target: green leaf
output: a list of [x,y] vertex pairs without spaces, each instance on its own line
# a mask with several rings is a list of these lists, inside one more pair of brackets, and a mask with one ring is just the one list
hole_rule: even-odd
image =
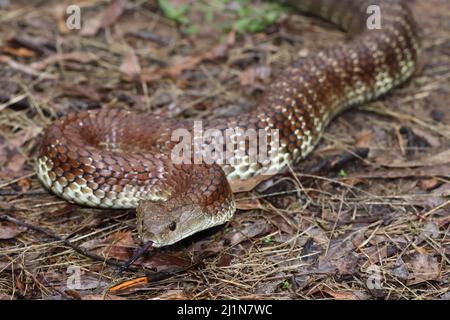
[[189,35],[191,35],[191,36],[196,34],[197,32],[198,34],[199,28],[197,25],[190,25],[186,28],[185,32]]
[[272,236],[269,235],[263,238],[263,243],[266,244],[271,244],[273,241]]
[[162,11],[167,18],[172,19],[179,23],[184,24],[189,23],[189,19],[184,15],[187,13],[188,7],[187,5],[183,5],[179,7],[175,7],[170,1],[171,0],[158,0],[159,5]]
[[281,284],[281,289],[284,290],[289,290],[291,288],[291,284],[290,283],[288,280],[284,280]]

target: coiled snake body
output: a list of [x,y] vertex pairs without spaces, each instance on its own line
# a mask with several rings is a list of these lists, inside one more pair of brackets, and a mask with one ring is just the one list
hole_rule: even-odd
[[[228,128],[279,130],[279,147],[277,157],[263,163],[250,161],[248,155],[241,156],[235,164],[175,163],[170,159],[175,143],[171,138],[173,131],[180,128],[192,133],[194,123],[189,120],[165,119],[156,115],[119,110],[95,110],[69,114],[58,120],[46,130],[37,159],[37,174],[44,185],[56,194],[71,202],[83,205],[106,208],[137,208],[138,232],[143,241],[152,241],[156,247],[171,244],[196,232],[225,222],[232,217],[235,207],[228,180],[246,178],[272,170],[281,171],[294,160],[305,157],[316,145],[328,122],[337,114],[348,107],[376,98],[407,79],[414,71],[420,48],[413,19],[409,10],[401,0],[311,0],[293,2],[302,10],[332,21],[353,35],[352,41],[313,54],[286,69],[274,82],[254,110],[234,117],[203,121],[203,129],[214,128],[223,132]],[[381,14],[381,29],[367,28],[367,7],[377,4]],[[227,142],[234,143],[233,136]]]

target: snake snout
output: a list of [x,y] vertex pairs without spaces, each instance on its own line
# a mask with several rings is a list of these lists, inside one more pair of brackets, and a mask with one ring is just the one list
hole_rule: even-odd
[[153,247],[160,247],[170,245],[183,239],[203,229],[208,223],[208,215],[204,215],[199,205],[193,204],[186,204],[180,203],[174,199],[172,199],[164,202],[144,200],[140,201],[137,208],[137,225],[140,238],[144,242],[153,241]]

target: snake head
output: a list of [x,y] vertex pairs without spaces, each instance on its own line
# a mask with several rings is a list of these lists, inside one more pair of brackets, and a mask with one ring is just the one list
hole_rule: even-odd
[[137,208],[137,225],[140,238],[144,242],[153,241],[153,247],[160,247],[172,244],[197,232],[205,229],[210,226],[210,222],[209,215],[205,214],[200,206],[192,203],[188,204],[180,204],[176,201],[171,200],[164,202],[145,200],[141,200]]

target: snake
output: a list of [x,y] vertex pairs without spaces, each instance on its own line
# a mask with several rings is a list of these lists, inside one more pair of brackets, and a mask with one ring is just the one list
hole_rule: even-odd
[[[233,180],[249,178],[269,173],[286,171],[289,166],[306,157],[318,143],[330,121],[346,109],[378,98],[410,78],[416,70],[421,48],[417,27],[410,9],[403,0],[305,0],[290,2],[295,8],[333,23],[349,35],[349,40],[311,53],[287,66],[274,79],[251,110],[232,116],[201,120],[202,132],[212,132],[208,140],[195,132],[195,119],[171,118],[154,113],[113,108],[87,110],[69,113],[56,120],[45,130],[37,153],[36,168],[38,178],[47,189],[69,202],[89,207],[123,209],[136,208],[137,229],[140,239],[157,247],[171,245],[195,233],[229,221],[237,209],[230,184]],[[249,147],[261,148],[264,140],[267,157],[254,157]],[[217,157],[211,159],[196,157],[211,147]],[[253,139],[255,135],[245,138],[248,132],[267,133],[267,139]],[[223,150],[231,151],[225,162],[220,155]],[[181,161],[174,161],[174,155],[185,154]],[[223,144],[216,144],[214,138]]]

